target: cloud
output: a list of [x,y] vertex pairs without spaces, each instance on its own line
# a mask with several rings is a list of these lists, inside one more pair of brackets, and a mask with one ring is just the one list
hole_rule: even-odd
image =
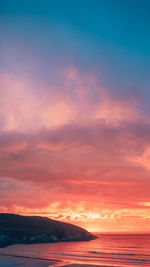
[[[127,209],[126,208],[119,206],[108,204],[108,208],[106,208],[106,203],[101,202],[97,206],[97,199],[95,194],[95,201],[89,198],[88,202],[84,200],[81,200],[81,197],[77,198],[71,198],[69,200],[69,195],[59,194],[59,197],[56,201],[56,190],[54,193],[49,187],[44,189],[39,186],[36,186],[32,183],[28,183],[21,181],[17,182],[13,179],[7,178],[0,178],[0,193],[1,197],[0,212],[6,212],[17,213],[27,215],[47,216],[54,219],[65,221],[79,225],[85,227],[90,230],[103,229],[112,230],[112,224],[115,231],[121,230],[123,231],[127,229],[131,231],[140,230],[144,221],[145,227],[145,231],[148,230],[150,215],[147,204],[143,203],[139,203],[141,207],[135,206],[131,206],[131,202]],[[136,221],[136,227],[134,226]]]
[[[142,220],[149,220],[148,206],[144,205],[139,208],[139,203],[149,203],[149,195],[150,177],[148,164],[150,141],[150,124],[141,111],[137,102],[129,99],[127,108],[127,101],[112,98],[108,91],[101,86],[99,81],[95,76],[82,73],[73,68],[69,68],[60,73],[63,87],[62,92],[56,88],[52,88],[51,84],[43,89],[31,80],[24,80],[23,78],[1,73],[1,77],[3,86],[0,111],[1,119],[0,144],[1,211],[16,212],[23,214],[40,214],[54,218],[84,224],[90,221],[97,225],[98,221],[115,221],[117,226],[120,219],[128,218],[128,226],[130,221],[134,224],[132,217],[140,219],[139,228]],[[88,200],[86,206],[84,200]]]
[[30,81],[28,81],[21,77],[15,77],[9,74],[1,72],[0,75],[1,87],[0,114],[3,121],[1,129],[5,131],[11,131],[15,130],[21,132],[26,132],[31,131],[38,129],[42,127],[52,127],[62,125],[67,123],[73,119],[74,111],[71,103],[66,99],[62,95],[60,96],[52,90],[50,89],[42,96],[35,93],[34,89],[35,85]]
[[134,122],[138,121],[142,119],[142,116],[138,109],[138,104],[134,101],[128,100],[122,101],[120,100],[110,99],[110,97],[108,97],[101,102],[97,108],[96,113],[95,111],[94,118],[97,119],[102,119],[106,121],[106,123],[111,124],[116,124],[121,123],[124,121],[130,122]]
[[140,201],[139,206],[150,207],[150,202],[141,202]]
[[144,150],[142,154],[137,156],[129,156],[127,159],[132,162],[136,164],[137,165],[142,166],[148,170],[150,170],[150,148],[149,143],[146,148]]

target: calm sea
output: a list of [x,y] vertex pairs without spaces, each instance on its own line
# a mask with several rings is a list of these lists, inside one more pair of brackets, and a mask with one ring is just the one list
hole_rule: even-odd
[[54,266],[59,266],[72,263],[103,265],[104,266],[117,266],[121,267],[126,266],[150,266],[150,234],[98,234],[98,239],[87,242],[68,242],[45,244],[23,245],[16,245],[10,246],[6,248],[0,249],[0,252],[13,255],[27,256],[29,257],[51,259],[59,259],[64,262],[60,263]]

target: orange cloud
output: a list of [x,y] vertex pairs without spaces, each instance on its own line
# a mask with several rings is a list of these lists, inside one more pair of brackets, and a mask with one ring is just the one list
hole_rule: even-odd
[[62,86],[61,90],[50,84],[42,87],[29,79],[28,80],[3,73],[0,74],[3,89],[1,96],[0,123],[1,127],[0,136],[0,195],[1,211],[25,214],[36,214],[75,223],[88,229],[132,231],[143,229],[142,225],[144,220],[147,232],[149,228],[149,195],[150,177],[149,170],[150,124],[139,108],[138,101],[113,99],[107,90],[102,87],[99,80],[93,75],[81,73],[73,67],[62,72],[60,76]]
[[148,170],[150,170],[150,147],[148,146],[141,155],[137,156],[131,156],[127,157],[127,161],[128,159],[129,161],[134,163],[140,166],[142,166]]

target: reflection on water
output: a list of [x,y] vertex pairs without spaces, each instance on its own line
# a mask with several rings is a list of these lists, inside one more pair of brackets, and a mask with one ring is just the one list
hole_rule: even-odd
[[37,258],[50,259],[62,260],[54,266],[61,266],[65,264],[74,263],[79,263],[100,265],[107,266],[117,266],[121,267],[126,266],[150,266],[150,235],[146,234],[98,234],[98,238],[89,242],[66,242],[45,244],[23,245],[16,245],[1,249],[1,253],[5,253],[7,254],[25,256]]

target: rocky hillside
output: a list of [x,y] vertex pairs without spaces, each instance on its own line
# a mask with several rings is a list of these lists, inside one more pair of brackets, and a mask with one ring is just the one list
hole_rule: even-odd
[[13,244],[18,244],[25,243],[23,244],[38,243],[54,242],[65,241],[86,241],[91,240],[97,237],[83,229],[74,225],[54,220],[50,219],[46,217],[32,216],[22,216],[13,214],[1,213],[0,216],[0,245],[1,247]]

